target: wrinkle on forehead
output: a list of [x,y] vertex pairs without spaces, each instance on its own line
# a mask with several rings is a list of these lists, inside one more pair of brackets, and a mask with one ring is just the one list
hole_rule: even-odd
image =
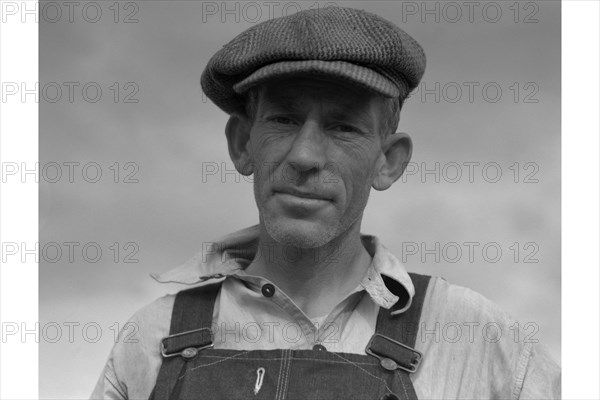
[[366,125],[371,129],[379,129],[379,120],[386,102],[383,97],[352,85],[320,78],[304,78],[284,79],[271,82],[260,87],[259,96],[259,110],[261,105],[267,105],[283,112],[295,113],[308,111],[318,105],[321,112],[326,112],[331,118],[343,120],[349,117]]

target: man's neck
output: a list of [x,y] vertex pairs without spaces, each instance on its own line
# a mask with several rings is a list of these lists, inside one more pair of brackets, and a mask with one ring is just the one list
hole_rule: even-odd
[[358,223],[326,245],[316,248],[303,248],[277,243],[268,235],[262,225],[256,256],[247,269],[250,274],[261,276],[273,282],[280,288],[311,318],[323,316],[327,314],[352,291],[357,287],[364,277],[371,262],[371,257],[362,244],[360,236],[360,224]]

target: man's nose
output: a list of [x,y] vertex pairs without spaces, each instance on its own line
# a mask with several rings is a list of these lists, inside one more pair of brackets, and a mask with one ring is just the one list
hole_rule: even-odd
[[300,128],[293,141],[286,160],[289,165],[301,173],[305,173],[314,169],[316,171],[322,169],[326,161],[325,157],[327,144],[327,140],[324,132],[317,122],[308,120]]

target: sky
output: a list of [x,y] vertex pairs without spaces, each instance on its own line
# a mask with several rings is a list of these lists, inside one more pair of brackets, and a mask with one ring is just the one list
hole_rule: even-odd
[[376,235],[411,271],[440,276],[452,283],[478,291],[517,319],[560,361],[561,276],[560,247],[560,2],[476,2],[472,9],[463,2],[233,2],[147,1],[131,2],[82,2],[70,15],[64,2],[42,10],[40,29],[40,245],[42,249],[40,264],[40,397],[45,398],[84,398],[89,396],[115,341],[115,334],[134,312],[163,294],[177,292],[182,286],[155,283],[148,275],[179,266],[202,248],[202,244],[259,221],[250,181],[235,174],[227,152],[224,127],[228,117],[200,92],[199,77],[210,56],[243,30],[259,22],[301,9],[340,5],[364,9],[380,15],[401,26],[423,46],[427,56],[427,68],[421,85],[402,109],[399,131],[411,134],[415,148],[405,176],[387,191],[372,193],[363,218],[362,232]]

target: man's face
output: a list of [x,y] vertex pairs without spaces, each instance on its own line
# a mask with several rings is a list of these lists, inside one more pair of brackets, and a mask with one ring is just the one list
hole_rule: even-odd
[[341,83],[306,77],[284,79],[264,85],[260,89],[256,113],[250,132],[248,149],[254,174],[254,192],[261,219],[269,235],[278,242],[306,248],[318,247],[327,244],[361,220],[376,172],[378,159],[382,156],[380,132],[384,99],[361,89]]

